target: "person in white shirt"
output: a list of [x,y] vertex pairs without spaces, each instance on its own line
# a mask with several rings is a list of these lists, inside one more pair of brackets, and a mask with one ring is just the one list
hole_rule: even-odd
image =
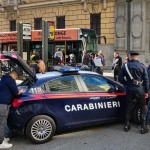
[[95,66],[95,67],[94,71],[100,74],[102,74],[102,70],[101,67],[103,67],[102,62],[102,58],[97,54],[95,58],[93,59]]

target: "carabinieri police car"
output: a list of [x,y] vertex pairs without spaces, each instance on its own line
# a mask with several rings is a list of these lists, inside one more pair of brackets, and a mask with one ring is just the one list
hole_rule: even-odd
[[[77,68],[62,68],[58,71],[53,71],[42,74],[35,74],[29,66],[23,61],[21,57],[15,53],[8,53],[0,56],[10,60],[8,67],[17,69],[21,70],[20,75],[24,75],[23,82],[18,85],[18,88],[23,88],[25,92],[20,96],[13,100],[12,107],[11,106],[8,122],[9,126],[17,132],[21,134],[24,134],[31,140],[35,143],[44,143],[48,141],[57,133],[61,131],[84,127],[91,126],[102,123],[121,120],[124,119],[125,111],[126,95],[124,87],[120,84],[110,79],[93,72],[87,71],[82,71]],[[134,119],[138,119],[137,111],[138,109],[136,108],[133,115]]]

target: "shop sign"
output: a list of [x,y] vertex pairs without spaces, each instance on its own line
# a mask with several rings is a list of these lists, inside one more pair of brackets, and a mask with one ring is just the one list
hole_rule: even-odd
[[42,41],[42,30],[32,30],[32,41]]
[[26,40],[31,40],[31,24],[25,24],[24,22],[23,27],[23,39]]
[[4,43],[15,42],[17,41],[17,32],[15,31],[13,32],[1,32],[0,35],[0,43]]
[[[69,41],[78,40],[78,29],[55,29],[54,32],[54,34],[51,34],[50,37],[52,39],[54,38],[55,41]],[[15,31],[13,32],[1,32],[0,35],[0,43],[10,43],[17,42],[17,32]],[[28,39],[29,40],[30,38],[33,42],[36,41],[42,41],[42,30],[32,30],[32,35],[30,32],[30,34],[26,32],[26,35],[29,34],[28,36],[30,37],[27,38],[25,36],[26,41]],[[55,35],[54,37],[52,36]],[[51,30],[53,30],[52,28]]]
[[55,30],[54,22],[50,21],[48,21],[48,37],[50,40],[54,40],[54,34],[55,36],[54,31],[55,33],[54,29]]
[[76,29],[68,29],[70,30],[64,29],[56,29],[55,32],[55,40],[58,41],[67,41],[78,40],[78,30]]

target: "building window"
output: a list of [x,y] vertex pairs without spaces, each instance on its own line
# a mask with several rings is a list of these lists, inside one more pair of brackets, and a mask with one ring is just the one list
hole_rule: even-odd
[[16,31],[16,20],[10,20],[10,31]]
[[34,29],[37,30],[41,30],[42,28],[42,18],[34,18]]
[[[100,30],[101,32],[101,25],[100,27],[101,23],[100,21],[101,19],[101,14],[99,13],[97,14],[90,14],[90,28],[95,30],[98,36],[102,35],[101,34]],[[99,45],[100,43],[100,38],[98,41]]]
[[56,18],[57,24],[56,28],[59,29],[65,28],[65,16],[57,16]]

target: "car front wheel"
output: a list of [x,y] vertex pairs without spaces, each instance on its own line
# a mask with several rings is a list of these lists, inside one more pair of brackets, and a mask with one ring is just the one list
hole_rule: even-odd
[[43,115],[38,115],[31,119],[27,125],[26,130],[26,134],[29,139],[33,142],[37,144],[41,144],[46,142],[52,139],[53,135],[54,135],[56,130],[56,126],[54,121],[51,117]]

